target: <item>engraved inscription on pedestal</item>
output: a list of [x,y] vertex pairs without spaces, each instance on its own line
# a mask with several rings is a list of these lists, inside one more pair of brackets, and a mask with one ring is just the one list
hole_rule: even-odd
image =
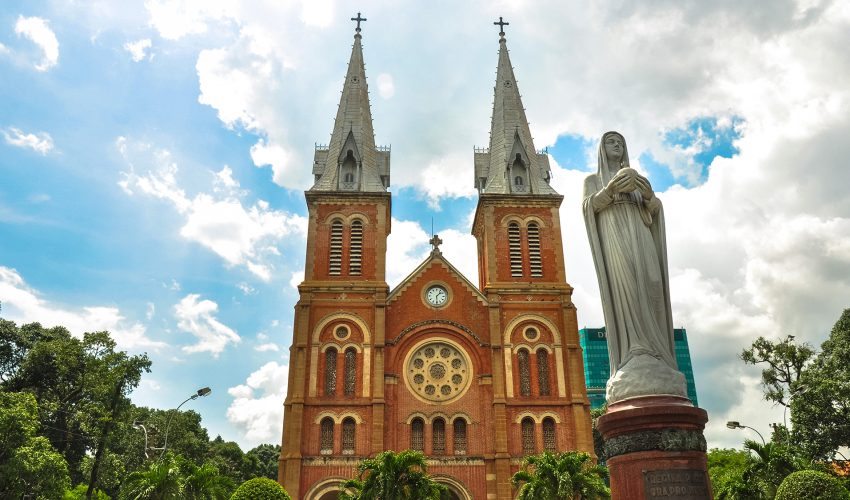
[[669,500],[703,500],[710,499],[707,475],[705,471],[690,469],[664,469],[662,470],[644,471],[645,499],[650,500],[658,499]]

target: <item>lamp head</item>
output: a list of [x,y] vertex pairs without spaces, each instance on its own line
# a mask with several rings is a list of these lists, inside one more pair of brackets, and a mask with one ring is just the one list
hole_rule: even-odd
[[737,429],[742,427],[738,421],[728,421],[726,424],[727,428],[732,429]]
[[205,388],[198,389],[195,396],[202,397],[206,396],[211,393],[211,389],[208,387],[203,387]]

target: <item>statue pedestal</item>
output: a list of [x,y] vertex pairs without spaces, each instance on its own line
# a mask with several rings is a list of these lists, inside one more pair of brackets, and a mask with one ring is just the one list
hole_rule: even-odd
[[597,426],[604,439],[606,460],[610,472],[612,500],[647,500],[659,498],[683,500],[711,499],[711,489],[707,471],[706,444],[703,434],[704,425],[708,420],[706,411],[693,406],[687,398],[675,396],[646,396],[623,400],[610,405],[606,413],[598,419]]

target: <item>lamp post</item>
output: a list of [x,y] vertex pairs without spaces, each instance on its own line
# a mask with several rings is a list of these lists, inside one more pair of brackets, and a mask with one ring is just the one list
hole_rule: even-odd
[[[194,400],[200,397],[205,397],[211,393],[211,389],[208,387],[204,387],[197,390],[195,394],[186,399],[182,402],[178,406],[175,410],[170,411],[169,418],[167,422],[163,447],[162,446],[161,450],[160,460],[163,457],[167,447],[168,434],[171,422],[175,413],[179,411],[180,407],[187,402],[191,400]],[[160,449],[158,448],[150,448],[153,449]]]
[[740,424],[740,422],[736,421],[728,421],[726,424],[727,428],[732,429],[742,429],[747,428],[752,430],[758,434],[762,441],[765,446],[766,442],[763,437],[759,431],[752,427]]

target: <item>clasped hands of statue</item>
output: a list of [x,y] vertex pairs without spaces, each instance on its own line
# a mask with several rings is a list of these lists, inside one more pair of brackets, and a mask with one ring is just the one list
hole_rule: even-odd
[[604,188],[607,194],[611,196],[618,193],[627,193],[638,190],[644,199],[648,201],[652,199],[654,195],[651,185],[648,179],[642,176],[635,170],[629,167],[625,167],[620,169]]

